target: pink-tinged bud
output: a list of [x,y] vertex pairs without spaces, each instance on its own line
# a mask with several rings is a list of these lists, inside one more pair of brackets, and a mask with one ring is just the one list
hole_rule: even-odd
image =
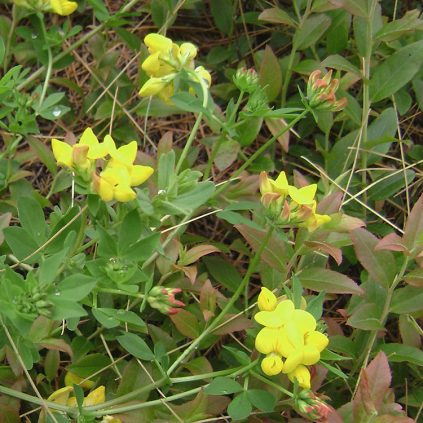
[[176,299],[175,295],[183,291],[179,288],[169,288],[156,286],[151,289],[147,299],[151,307],[156,309],[165,314],[175,314],[179,312],[181,308],[185,306],[183,302]]
[[250,93],[250,94],[257,90],[259,86],[259,80],[257,72],[252,68],[248,69],[243,67],[238,69],[233,79],[234,83],[239,90],[245,92]]
[[267,193],[272,193],[273,191],[271,183],[266,172],[264,171],[262,171],[259,176],[260,189],[260,193],[263,195],[265,195]]
[[338,102],[336,99],[336,91],[338,90],[340,82],[337,78],[332,79],[332,69],[321,78],[321,70],[317,70],[312,72],[307,83],[307,102],[310,107],[316,110],[337,111],[341,110],[346,104],[346,100],[345,98]]
[[310,390],[303,390],[298,396],[295,402],[295,409],[299,414],[308,419],[314,422],[322,422],[326,421],[329,415],[334,409],[327,404],[321,399],[317,396]]

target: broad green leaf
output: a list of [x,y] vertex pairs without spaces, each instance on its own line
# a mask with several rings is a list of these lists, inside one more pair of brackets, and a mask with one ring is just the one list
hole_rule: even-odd
[[400,288],[396,290],[393,295],[391,304],[390,311],[397,314],[407,314],[415,312],[421,312],[423,309],[423,289],[410,286],[405,286],[407,287]]
[[229,210],[224,210],[220,212],[218,212],[216,216],[220,219],[226,220],[228,222],[233,225],[245,225],[250,227],[259,231],[262,229],[258,224],[253,221],[250,220],[239,213]]
[[269,392],[264,390],[258,389],[248,389],[247,394],[248,398],[252,405],[258,409],[264,412],[269,413],[273,411],[275,407],[276,403],[276,398]]
[[226,35],[230,35],[233,31],[234,15],[234,5],[233,0],[213,0],[210,4],[211,12],[214,22],[219,30]]
[[368,189],[368,200],[371,201],[384,200],[392,197],[402,189],[406,184],[405,177],[409,186],[414,179],[416,172],[410,169],[405,170],[406,176],[404,177],[404,172],[397,173],[379,182],[375,185]]
[[337,54],[336,55],[332,55],[323,60],[321,64],[322,66],[339,70],[347,72],[350,72],[357,76],[361,77],[361,71],[355,66],[353,64],[343,57]]
[[413,78],[419,70],[423,61],[423,39],[414,43],[407,45],[391,55],[383,62],[374,69],[369,86],[371,102],[378,102],[390,96],[396,92]]
[[328,269],[315,267],[310,267],[297,274],[297,276],[304,288],[316,291],[324,291],[328,293],[349,294],[362,295],[363,291],[352,279],[340,273]]
[[252,406],[249,400],[247,392],[243,392],[239,394],[232,400],[227,409],[229,416],[234,420],[241,420],[246,418],[250,416],[252,411]]
[[118,252],[123,252],[129,249],[131,245],[137,241],[141,235],[142,227],[138,209],[134,209],[125,216],[121,225],[119,233],[118,248]]
[[331,23],[331,19],[327,15],[323,14],[319,14],[317,15],[313,15],[307,18],[297,30],[293,38],[293,46],[298,50],[304,50],[314,45],[323,35],[329,27]]
[[408,217],[405,227],[404,239],[404,243],[408,249],[412,250],[418,246],[423,244],[423,193],[415,204],[411,211],[410,215]]
[[154,233],[146,237],[131,245],[131,246],[121,257],[128,260],[132,260],[140,262],[145,260],[149,258],[153,253],[157,251],[161,251],[160,237],[160,233]]
[[47,226],[45,220],[44,213],[39,203],[34,198],[28,197],[22,197],[18,199],[17,204],[20,222],[22,227],[27,233],[31,234],[33,240],[37,242],[40,246],[46,239],[46,234]]
[[[258,117],[252,116],[251,118],[247,118],[243,123],[237,126],[237,130],[236,139],[238,146],[246,147],[252,144],[256,139],[259,133],[262,126],[263,121],[263,117]],[[270,86],[270,84],[265,91],[269,91],[274,85]],[[278,68],[273,70],[278,73]],[[263,79],[267,76],[263,74]],[[239,152],[239,149],[236,149],[237,153]],[[276,87],[276,89],[280,89],[280,87]],[[270,95],[269,98],[273,96]],[[265,83],[262,84],[265,85]]]
[[172,150],[168,152],[160,155],[157,172],[158,178],[158,190],[164,190],[168,189],[168,187],[173,185],[175,180],[174,167],[175,169],[175,152],[176,151]]
[[54,295],[60,298],[66,300],[79,301],[86,297],[92,290],[96,284],[96,280],[89,276],[82,274],[74,274],[69,276],[60,282],[57,287],[58,292]]
[[131,311],[120,309],[117,310],[112,308],[93,308],[92,311],[95,318],[106,328],[111,328],[119,326],[120,322],[122,322],[134,325],[144,329],[146,329],[146,325],[144,321],[135,313]]
[[19,260],[27,259],[25,261],[30,264],[37,261],[40,255],[39,253],[29,259],[26,258],[33,254],[38,248],[39,246],[32,238],[30,234],[22,228],[18,226],[11,226],[13,227],[8,227],[3,230],[4,236],[6,241],[13,253]]
[[213,278],[219,283],[220,283],[228,289],[233,292],[235,291],[241,282],[242,279],[238,272],[233,265],[226,261],[220,257],[214,256],[209,257],[204,257],[202,260],[206,266],[208,271]]
[[209,395],[227,395],[243,391],[243,387],[237,382],[234,379],[226,377],[216,377],[204,390],[205,393]]
[[67,368],[78,376],[82,378],[89,378],[96,373],[101,370],[107,367],[110,363],[110,359],[105,355],[99,353],[95,353],[86,356],[75,362]]
[[218,149],[214,162],[217,168],[221,171],[226,169],[237,159],[240,148],[240,143],[234,140],[225,140]]
[[280,66],[277,58],[272,50],[269,46],[266,46],[260,65],[259,72],[258,71],[259,77],[260,85],[264,87],[269,101],[273,101],[279,94],[281,90],[282,84],[282,74]]
[[281,9],[277,7],[267,9],[263,10],[258,17],[259,20],[272,23],[280,24],[284,24],[292,27],[296,27],[298,25],[295,21],[288,13]]
[[75,318],[87,315],[87,313],[81,305],[74,301],[70,299],[64,299],[59,296],[55,295],[51,295],[46,298],[53,304],[51,319],[54,320],[61,320],[66,319]]
[[404,278],[405,282],[406,282],[410,285],[419,288],[423,288],[423,269],[421,268],[417,268],[412,271],[406,274]]
[[389,42],[399,38],[403,35],[407,33],[411,33],[417,30],[423,30],[423,20],[419,18],[421,12],[417,9],[407,11],[403,17],[390,22],[383,25],[383,27],[375,34],[375,40]]
[[423,351],[417,348],[410,346],[397,343],[390,343],[381,345],[380,349],[386,354],[389,361],[392,362],[408,362],[419,366],[423,366]]
[[202,205],[211,197],[215,190],[215,185],[211,182],[206,181],[198,183],[196,187],[192,190],[186,193],[179,195],[176,199],[172,201],[172,204],[182,210],[184,210],[187,212],[195,209]]
[[179,332],[183,335],[191,339],[197,338],[200,334],[200,327],[198,318],[192,313],[184,309],[180,309],[178,313],[170,316],[170,318],[175,325]]
[[154,359],[155,356],[145,341],[141,337],[129,332],[127,332],[121,335],[116,338],[120,345],[128,352],[135,357],[140,359],[149,361]]
[[206,110],[203,106],[201,100],[195,97],[187,92],[181,92],[172,96],[171,100],[174,105],[180,109],[187,112],[195,113],[206,112]]
[[380,321],[381,316],[381,312],[380,308],[375,304],[363,303],[356,307],[347,321],[347,324],[355,328],[366,330],[383,330],[384,328]]
[[351,232],[351,236],[354,246],[357,258],[372,278],[383,287],[389,287],[395,278],[397,271],[394,257],[391,251],[375,250],[375,247],[379,241],[375,236],[368,231],[362,228],[358,228]]
[[51,149],[44,144],[40,139],[34,137],[28,136],[26,140],[42,162],[52,174],[57,174],[57,167],[55,159]]

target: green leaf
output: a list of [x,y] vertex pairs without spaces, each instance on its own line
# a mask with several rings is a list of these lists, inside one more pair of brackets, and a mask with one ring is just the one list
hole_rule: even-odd
[[197,208],[202,205],[211,197],[215,190],[215,185],[211,182],[207,181],[198,183],[195,188],[188,192],[180,195],[174,200],[173,199],[172,204],[182,210],[188,212]]
[[120,322],[124,322],[130,324],[132,324],[141,328],[146,329],[146,325],[144,321],[134,312],[121,309],[116,310],[112,308],[97,308],[91,310],[95,318],[106,328],[113,328],[119,326]]
[[293,45],[295,49],[300,50],[304,50],[309,47],[313,46],[323,35],[330,26],[331,20],[327,15],[323,14],[319,14],[317,15],[313,15],[307,18],[303,23],[300,28],[298,28],[293,38]]
[[57,170],[57,167],[55,159],[51,149],[46,146],[40,139],[34,137],[28,136],[26,140],[42,162],[52,174],[56,174]]
[[408,249],[413,250],[417,247],[422,244],[423,236],[423,193],[413,207],[405,225],[404,242]]
[[184,309],[180,309],[178,313],[170,316],[170,318],[175,325],[179,332],[183,335],[191,339],[197,338],[200,334],[200,327],[198,319],[194,314]]
[[379,346],[382,351],[386,354],[389,361],[392,362],[408,362],[419,366],[423,366],[423,351],[417,348],[410,346],[397,343],[390,343]]
[[[4,236],[7,243],[11,249],[14,255],[20,260],[22,260],[29,256],[38,249],[39,245],[34,241],[29,233],[22,228],[17,226],[8,227],[3,230]],[[27,259],[26,262],[30,264],[36,262],[41,254],[37,254],[30,259]]]
[[227,395],[243,391],[243,387],[237,382],[233,379],[226,377],[216,377],[209,385],[205,387],[204,392],[209,395]]
[[397,289],[394,293],[392,299],[390,311],[397,314],[406,314],[416,312],[421,312],[423,309],[423,289],[410,286],[405,286],[407,287]]
[[395,261],[393,254],[389,251],[375,250],[376,245],[379,241],[375,236],[365,229],[359,228],[351,231],[351,238],[353,242],[357,258],[372,278],[383,287],[387,288],[391,284],[395,277],[397,272]]
[[369,86],[371,102],[378,102],[390,96],[396,92],[413,78],[419,70],[423,60],[423,39],[414,43],[407,45],[388,57],[386,60],[375,68]]
[[94,11],[94,13],[97,19],[102,22],[102,21],[106,21],[110,16],[108,11],[102,0],[87,0],[88,2],[92,7]]
[[238,395],[232,400],[227,409],[229,416],[234,420],[241,420],[250,416],[252,411],[252,406],[249,400],[247,392],[243,392]]
[[160,233],[154,233],[144,238],[143,238],[131,246],[121,257],[126,259],[141,262],[149,258],[153,253],[157,251],[161,251],[160,237]]
[[5,54],[5,44],[3,38],[4,37],[0,37],[0,63],[3,63],[4,58]]
[[89,276],[82,274],[74,274],[62,280],[58,285],[56,296],[60,296],[61,299],[76,301],[79,301],[85,298],[92,290],[96,284],[96,280]]
[[323,309],[323,304],[325,300],[325,297],[326,293],[323,289],[317,296],[313,296],[307,303],[307,306],[306,311],[310,313],[317,320],[318,320],[322,317]]
[[232,0],[214,0],[210,2],[211,12],[214,22],[219,30],[226,35],[230,35],[233,31],[234,13],[234,4]]
[[24,230],[31,235],[32,239],[37,242],[38,245],[41,245],[46,239],[46,234],[47,226],[45,222],[44,213],[39,203],[34,198],[28,197],[20,197],[17,202],[17,206],[21,225]]
[[303,287],[316,291],[324,291],[329,293],[362,295],[363,291],[352,279],[340,273],[328,269],[315,267],[307,268],[297,275]]
[[346,323],[353,327],[364,330],[384,330],[384,325],[380,323],[381,312],[380,308],[376,304],[370,303],[364,303],[356,307]]
[[195,97],[187,92],[181,92],[172,96],[171,99],[172,102],[175,106],[184,111],[194,113],[207,112],[207,110],[203,107],[202,102],[199,98]]
[[55,295],[51,295],[46,298],[53,304],[53,308],[51,318],[53,320],[61,320],[66,319],[75,318],[87,315],[87,313],[83,307],[77,303],[72,300],[60,298],[60,297]]
[[[373,186],[368,189],[368,200],[372,201],[383,200],[390,198],[399,191],[406,185],[405,181],[404,172],[399,172],[379,182]],[[408,185],[414,180],[416,172],[408,168],[405,172]]]
[[160,155],[157,172],[158,176],[158,190],[167,190],[169,186],[173,186],[175,179],[175,152],[176,151],[172,150],[168,152]]
[[274,8],[264,9],[258,17],[258,19],[267,22],[279,24],[284,24],[295,28],[298,24],[291,17],[288,13],[281,9],[277,7],[272,7]]
[[361,77],[361,71],[355,66],[350,62],[348,60],[341,56],[336,54],[337,55],[331,55],[326,58],[321,64],[322,66],[339,70],[347,72],[350,72],[357,76]]
[[226,220],[228,222],[233,225],[246,225],[260,231],[261,227],[256,223],[247,218],[240,214],[230,210],[224,210],[222,211],[217,213],[216,216],[220,219]]
[[277,58],[270,47],[267,45],[264,52],[260,66],[259,71],[259,77],[260,85],[264,87],[269,101],[273,101],[279,94],[281,90],[282,84],[282,74],[280,66]]
[[134,209],[125,216],[121,225],[119,232],[118,245],[118,249],[119,253],[126,251],[138,240],[141,234],[142,228],[141,221],[138,209]]
[[225,140],[220,146],[216,155],[215,160],[215,164],[218,169],[222,171],[228,168],[236,159],[240,150],[240,144],[235,140]]
[[381,29],[377,32],[375,36],[375,40],[388,42],[397,39],[403,35],[407,33],[411,33],[417,30],[423,30],[423,21],[419,18],[420,14],[420,11],[416,9],[407,11],[403,17],[395,20],[391,22],[384,24]]
[[104,355],[99,353],[94,353],[96,354],[91,354],[84,357],[69,366],[68,369],[74,373],[78,376],[82,378],[88,378],[99,371],[107,367],[110,363],[110,359]]
[[264,390],[258,389],[248,389],[247,394],[248,398],[252,405],[258,409],[264,412],[269,413],[273,411],[276,404],[276,399],[271,393]]
[[128,352],[135,357],[140,359],[149,361],[154,359],[155,357],[153,353],[149,347],[144,340],[140,337],[132,333],[127,332],[121,335],[116,338],[120,345]]
[[242,279],[237,270],[229,263],[220,257],[214,256],[212,257],[206,257],[202,258],[202,260],[206,266],[208,271],[213,278],[219,283],[220,283],[228,289],[233,292],[235,291],[241,282]]

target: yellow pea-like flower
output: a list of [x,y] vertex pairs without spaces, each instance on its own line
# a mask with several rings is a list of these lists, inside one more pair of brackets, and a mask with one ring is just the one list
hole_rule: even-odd
[[265,287],[262,287],[257,302],[260,311],[272,311],[276,308],[277,304],[277,299],[275,295],[275,294]]
[[277,343],[278,330],[280,329],[275,328],[263,327],[257,335],[255,341],[255,348],[260,352],[264,354],[268,354],[275,351],[277,346],[276,341]]
[[70,395],[73,391],[73,387],[69,386],[65,386],[65,387],[59,389],[55,391],[49,396],[47,400],[59,404],[66,405],[68,401]]
[[276,328],[281,326],[288,322],[295,308],[293,303],[290,299],[279,303],[276,307],[274,311],[261,311],[257,313],[254,317],[257,322],[263,326]]
[[156,95],[162,91],[168,84],[168,81],[161,79],[163,78],[152,77],[144,83],[139,92],[140,97],[141,96],[152,96]]
[[209,72],[202,66],[199,66],[194,70],[197,75],[198,75],[204,80],[205,80],[208,86],[210,87],[211,85],[211,76]]
[[85,379],[80,377],[74,373],[70,371],[68,371],[65,376],[64,382],[67,387],[71,387],[75,384],[80,386],[84,389],[91,389],[95,385],[95,381]]
[[284,364],[280,356],[279,356],[275,354],[270,354],[264,358],[261,363],[261,367],[264,373],[269,376],[273,376],[279,374],[283,370]]
[[95,389],[94,391],[90,392],[84,400],[83,403],[84,406],[91,406],[99,404],[105,402],[105,387],[102,385]]
[[273,189],[273,191],[282,195],[287,195],[289,190],[290,185],[289,187],[288,181],[286,175],[284,171],[281,171],[276,180],[274,180],[270,179],[270,183]]
[[197,48],[194,44],[187,42],[186,43],[182,43],[180,47],[179,48],[179,60],[181,64],[184,64],[190,61],[196,57],[197,53]]
[[130,185],[132,186],[136,186],[140,185],[150,178],[150,176],[154,173],[154,169],[152,167],[148,166],[138,165],[134,165],[130,170]]
[[167,53],[171,51],[173,43],[172,40],[162,35],[155,33],[150,33],[144,38],[144,42],[148,49],[150,53],[154,53],[158,52]]
[[288,193],[292,200],[296,203],[300,205],[314,205],[314,199],[317,189],[317,184],[312,184],[301,188],[297,188],[293,186],[288,186]]
[[67,16],[71,14],[77,9],[78,5],[77,3],[73,1],[63,0],[50,0],[50,4],[53,11],[58,14],[62,16]]
[[52,139],[52,148],[53,154],[56,160],[58,165],[70,168],[73,166],[73,157],[72,159],[73,151],[72,146],[71,146],[65,142],[56,139]]
[[309,370],[303,365],[298,365],[292,372],[288,373],[288,378],[293,382],[294,382],[295,378],[300,386],[301,387],[305,389],[310,389],[311,387],[311,376]]

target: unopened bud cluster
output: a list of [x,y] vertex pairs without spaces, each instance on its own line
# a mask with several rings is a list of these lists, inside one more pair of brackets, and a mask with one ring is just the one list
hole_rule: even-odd
[[41,291],[38,287],[34,287],[28,292],[17,295],[14,300],[17,310],[24,314],[35,315],[42,315],[46,317],[51,317],[51,308],[53,304],[49,301],[47,301],[47,294]]
[[332,410],[332,408],[321,399],[314,394],[311,390],[302,390],[299,394],[295,400],[295,409],[300,415],[309,420],[315,422],[322,422],[326,421],[329,415]]
[[331,220],[330,216],[316,213],[317,203],[314,198],[317,190],[317,185],[313,184],[300,188],[289,185],[286,177],[285,172],[281,172],[276,180],[270,179],[265,171],[260,174],[260,183],[261,201],[266,210],[267,217],[276,225],[282,227],[305,227],[311,232]]
[[177,314],[185,304],[175,298],[175,295],[181,292],[181,288],[167,288],[159,286],[154,286],[150,291],[148,295],[147,299],[151,307],[159,311],[164,314],[172,315],[173,314]]
[[342,110],[347,105],[347,100],[345,97],[338,100],[336,98],[336,92],[339,86],[339,79],[332,79],[332,69],[321,78],[322,71],[318,70],[314,70],[310,75],[307,86],[307,102],[310,107],[315,110],[331,111],[334,112]]
[[254,92],[258,88],[259,84],[259,80],[257,72],[252,68],[247,69],[246,66],[238,69],[234,77],[233,76],[233,81],[235,85],[239,90],[250,94]]
[[180,46],[172,41],[171,39],[159,34],[151,33],[144,38],[144,42],[147,47],[150,54],[142,64],[142,68],[150,78],[144,84],[139,92],[140,96],[157,96],[166,102],[170,102],[170,97],[174,95],[175,91],[175,86],[174,81],[180,71],[184,69],[191,71],[197,80],[201,78],[209,87],[211,83],[211,77],[209,72],[202,66],[195,67],[194,60],[197,54],[197,47],[191,43],[187,42],[181,44]]

